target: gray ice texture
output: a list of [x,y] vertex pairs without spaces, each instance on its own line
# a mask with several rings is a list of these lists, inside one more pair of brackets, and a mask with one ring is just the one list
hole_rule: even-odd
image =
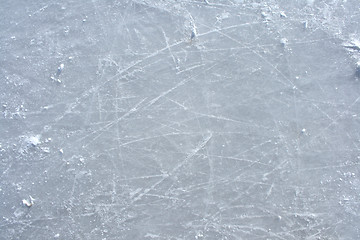
[[131,239],[200,239],[227,240],[244,239],[319,240],[360,239],[360,1],[356,0],[166,0],[35,0],[0,0],[0,239]]

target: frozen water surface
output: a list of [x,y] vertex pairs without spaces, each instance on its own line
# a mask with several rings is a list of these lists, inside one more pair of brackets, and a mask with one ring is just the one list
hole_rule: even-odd
[[0,198],[0,239],[360,239],[360,26],[360,2],[356,0],[319,0],[217,1],[213,0],[169,1],[145,0],[113,1],[22,1],[2,0],[0,8],[0,109],[0,169],[1,175]]

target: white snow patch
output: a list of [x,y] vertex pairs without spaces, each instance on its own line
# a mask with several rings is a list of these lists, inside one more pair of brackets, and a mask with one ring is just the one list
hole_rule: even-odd
[[39,135],[33,135],[35,136],[31,136],[26,139],[26,141],[29,145],[36,146],[40,144],[41,142],[40,140],[41,136]]

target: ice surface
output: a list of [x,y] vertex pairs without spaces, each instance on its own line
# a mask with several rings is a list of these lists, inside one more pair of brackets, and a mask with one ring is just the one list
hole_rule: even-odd
[[360,239],[360,62],[360,2],[356,0],[269,0],[265,1],[235,0],[225,1],[203,0],[45,1],[17,1],[3,0],[0,5],[0,103],[2,114],[0,118],[0,170],[1,174],[0,197],[0,239],[310,239]]

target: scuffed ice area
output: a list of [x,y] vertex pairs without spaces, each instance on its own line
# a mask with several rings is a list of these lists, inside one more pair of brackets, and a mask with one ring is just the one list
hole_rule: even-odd
[[0,6],[0,160],[1,183],[0,188],[0,239],[295,239],[360,239],[360,21],[360,2],[356,0],[285,0],[249,1],[181,0],[177,1],[143,0],[42,1],[4,0]]

